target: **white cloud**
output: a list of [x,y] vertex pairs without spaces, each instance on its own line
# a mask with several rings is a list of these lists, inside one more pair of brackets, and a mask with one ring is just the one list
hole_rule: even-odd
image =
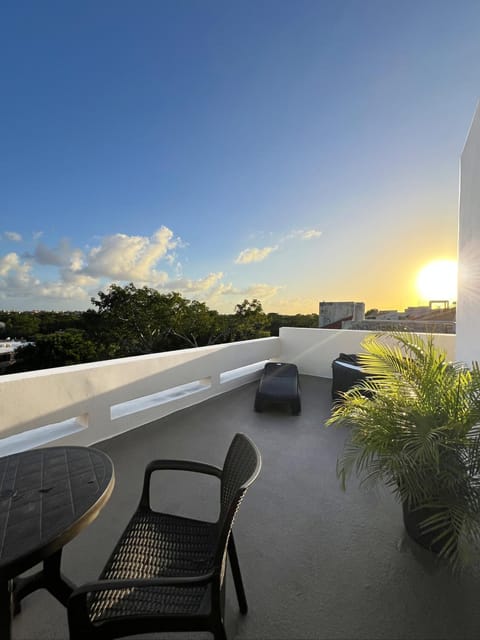
[[320,237],[323,233],[321,231],[314,229],[294,229],[284,236],[279,242],[285,242],[292,239],[297,238],[304,240],[309,240]]
[[82,251],[78,249],[73,251],[70,257],[70,263],[69,267],[72,271],[77,272],[81,271],[84,265],[84,255]]
[[141,281],[140,284],[151,287],[159,289],[166,287],[170,277],[168,273],[164,271],[159,271],[155,270],[152,274],[152,280],[146,281]]
[[317,230],[312,229],[310,230],[299,231],[299,236],[303,239],[307,240],[319,237],[322,235],[322,232]]
[[209,300],[216,299],[221,296],[240,296],[250,298],[254,298],[265,299],[274,296],[282,287],[261,283],[253,284],[246,287],[236,287],[231,283],[219,283],[218,286],[214,287],[209,294]]
[[12,252],[0,258],[0,276],[4,276],[10,271],[19,267],[20,261],[19,257],[16,253]]
[[46,283],[39,287],[36,293],[43,297],[48,298],[68,300],[73,299],[77,300],[88,299],[88,292],[82,287],[75,284],[66,284],[63,282],[53,282],[51,283]]
[[223,272],[209,273],[206,277],[195,280],[184,278],[180,278],[166,282],[163,286],[168,288],[180,292],[184,291],[192,293],[193,292],[203,292],[213,288],[223,277]]
[[84,300],[88,298],[88,294],[84,286],[91,285],[95,282],[92,278],[73,273],[65,269],[60,270],[64,281],[56,282],[42,282],[32,274],[32,266],[30,261],[24,261],[15,253],[10,253],[0,258],[0,297],[35,299],[35,306],[42,306],[41,299],[46,298],[63,300],[68,299]]
[[39,281],[31,275],[31,265],[26,262],[22,262],[18,254],[12,252],[0,258],[0,293],[4,296],[12,297],[16,295],[20,292],[23,295],[30,295],[34,293]]
[[272,247],[256,248],[251,248],[241,251],[235,261],[236,264],[248,264],[254,262],[258,262],[262,261],[267,258],[270,254],[278,249],[278,245]]
[[250,299],[257,298],[263,303],[271,299],[282,287],[258,283],[243,288],[234,287],[232,283],[220,283],[211,290],[205,298],[205,303],[211,308],[217,309],[221,313],[233,313],[235,308],[235,304],[246,298]]
[[170,251],[181,244],[180,238],[174,238],[173,231],[163,226],[149,238],[141,236],[130,236],[123,234],[117,234],[105,237],[100,245],[91,249],[87,257],[87,265],[84,269],[84,273],[98,277],[108,277],[124,281],[133,281],[145,283],[152,283],[164,280],[163,274],[155,270],[157,263],[163,259],[168,260]]
[[68,239],[61,239],[57,248],[49,248],[46,244],[39,242],[35,248],[33,257],[38,264],[43,265],[49,265],[53,266],[66,267],[74,271],[79,271],[82,267],[84,263],[84,255],[81,250],[72,248]]
[[62,282],[71,285],[75,285],[81,287],[91,287],[99,285],[100,280],[91,276],[84,274],[78,273],[72,270],[66,269],[61,269],[61,276]]
[[[278,250],[280,246],[293,239],[310,240],[321,236],[322,232],[316,229],[294,229],[289,232],[278,239],[277,244],[273,246],[268,246],[261,248],[249,248],[241,251],[235,260],[235,264],[248,264],[265,260],[271,253]],[[270,231],[270,236],[273,235]]]
[[266,299],[270,298],[276,294],[277,294],[281,287],[262,283],[257,283],[249,286],[238,291],[242,295],[248,298],[256,298],[263,302]]
[[225,284],[221,282],[212,292],[212,296],[217,296],[215,297],[227,295],[238,294],[239,290],[235,288],[232,283]]
[[[224,271],[213,271],[202,277],[191,278],[184,275],[182,263],[176,255],[176,250],[186,246],[169,228],[163,226],[150,236],[115,234],[97,239],[94,246],[75,248],[68,239],[63,239],[55,246],[50,246],[38,239],[32,256],[12,252],[0,257],[0,297],[23,299],[23,304],[38,308],[45,308],[42,299],[50,304],[57,299],[59,308],[68,308],[74,303],[82,306],[101,289],[105,290],[112,283],[123,284],[132,280],[138,287],[144,285],[162,290],[176,290],[186,297],[205,301],[210,308],[220,308],[223,304],[230,313],[234,303],[244,298],[257,298],[263,301],[271,299],[281,287],[265,284],[254,284],[240,288],[231,282],[224,282]],[[236,264],[246,264],[263,260],[279,248],[280,244],[246,249],[237,256]]]
[[22,237],[19,233],[12,231],[4,231],[3,235],[5,239],[14,242],[20,242],[22,241]]

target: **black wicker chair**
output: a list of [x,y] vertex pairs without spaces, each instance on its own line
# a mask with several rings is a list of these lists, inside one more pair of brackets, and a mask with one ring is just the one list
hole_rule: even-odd
[[[258,475],[261,465],[261,456],[253,442],[243,434],[236,434],[227,453],[223,469],[202,462],[166,460],[153,461],[146,468],[143,489],[139,505],[108,561],[98,581],[81,586],[73,592],[68,605],[68,617],[71,640],[109,638],[165,631],[211,631],[216,640],[225,640],[224,617],[226,559],[228,554],[241,613],[247,613],[247,604],[232,532],[233,520],[246,491]],[[201,521],[153,511],[150,506],[150,479],[153,471],[167,469],[190,471],[217,476],[220,480],[220,512],[217,522]]]

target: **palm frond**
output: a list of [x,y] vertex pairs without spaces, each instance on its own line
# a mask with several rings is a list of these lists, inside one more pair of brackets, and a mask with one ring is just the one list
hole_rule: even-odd
[[345,489],[348,478],[355,473],[364,485],[383,481],[401,501],[413,507],[435,506],[440,510],[423,523],[425,528],[435,534],[442,547],[442,554],[455,568],[463,563],[463,550],[471,544],[480,545],[480,366],[474,362],[469,370],[463,363],[449,362],[445,351],[436,347],[432,336],[422,337],[410,332],[369,335],[362,343],[363,351],[359,356],[360,365],[367,377],[342,394],[332,408],[332,413],[326,424],[348,426],[349,434],[343,452],[337,463],[337,473]]

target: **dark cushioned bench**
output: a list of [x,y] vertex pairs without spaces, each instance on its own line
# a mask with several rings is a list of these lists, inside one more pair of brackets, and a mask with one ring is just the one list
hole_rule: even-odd
[[300,391],[298,370],[296,365],[288,363],[274,362],[270,362],[265,365],[263,373],[256,394],[254,407],[256,412],[262,412],[266,403],[289,403],[293,415],[298,415],[301,410]]
[[358,382],[365,379],[366,375],[362,370],[358,362],[358,358],[356,354],[347,354],[341,353],[332,363],[332,399],[339,399],[339,392],[345,392]]

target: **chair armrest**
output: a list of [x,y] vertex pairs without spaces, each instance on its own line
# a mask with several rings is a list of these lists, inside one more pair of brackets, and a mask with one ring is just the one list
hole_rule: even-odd
[[88,615],[87,598],[88,595],[96,592],[138,588],[146,587],[150,588],[154,587],[175,586],[187,588],[193,587],[211,582],[214,576],[214,572],[209,572],[204,574],[192,576],[170,577],[162,578],[140,579],[99,580],[92,582],[83,584],[75,589],[70,596],[68,602],[68,618],[75,628],[81,627],[87,630],[92,626]]
[[148,587],[150,588],[155,587],[176,586],[183,587],[195,587],[210,582],[214,576],[214,572],[190,576],[175,576],[162,578],[134,579],[118,579],[106,580],[102,579],[81,585],[72,592],[70,599],[75,598],[84,594],[107,590],[113,590]]
[[147,465],[145,472],[143,487],[139,507],[150,509],[150,502],[149,497],[151,476],[154,471],[165,470],[179,470],[205,474],[214,476],[220,479],[222,475],[222,469],[213,465],[195,461],[185,460],[173,460],[164,459],[160,460],[154,460]]

